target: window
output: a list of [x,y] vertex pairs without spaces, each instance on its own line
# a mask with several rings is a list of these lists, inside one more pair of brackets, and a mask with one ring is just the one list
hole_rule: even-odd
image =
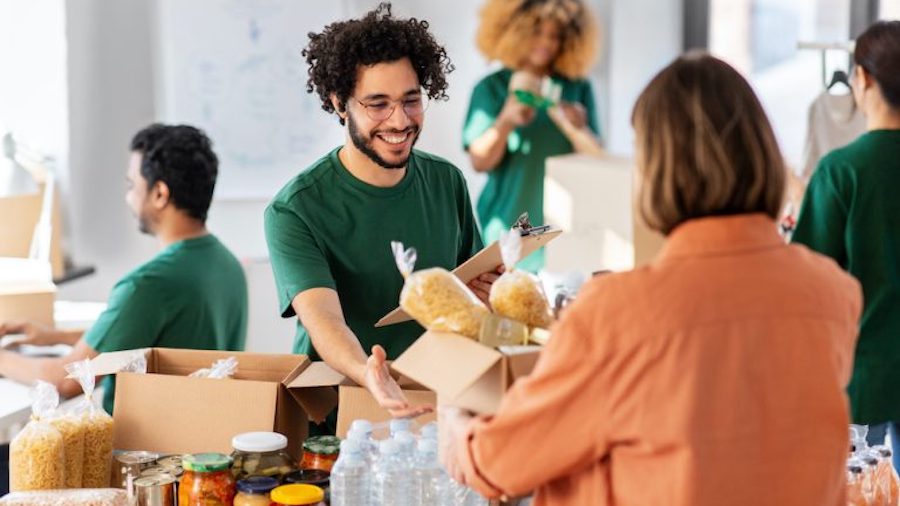
[[[732,64],[747,77],[759,96],[773,125],[782,150],[792,168],[801,167],[807,127],[808,106],[825,89],[821,51],[798,49],[800,42],[845,43],[849,40],[850,12],[850,0],[793,0],[789,2],[778,0],[710,0],[709,51]],[[824,67],[825,80],[830,80],[833,72],[838,69],[847,70],[850,54],[844,50],[826,51]],[[846,88],[834,92],[849,92]]]

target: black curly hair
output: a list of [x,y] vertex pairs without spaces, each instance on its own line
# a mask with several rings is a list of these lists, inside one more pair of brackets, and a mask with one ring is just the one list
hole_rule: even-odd
[[157,123],[144,128],[135,135],[130,143],[131,150],[142,154],[140,173],[150,187],[160,180],[168,186],[173,205],[195,219],[205,222],[213,194],[218,172],[218,159],[212,149],[212,143],[202,130],[186,125],[166,125]]
[[428,29],[428,21],[414,19],[399,19],[392,16],[390,2],[384,2],[361,18],[336,22],[327,26],[319,33],[309,32],[310,43],[301,53],[309,66],[307,92],[317,92],[320,98],[323,110],[334,114],[335,109],[331,99],[332,93],[336,96],[342,111],[355,86],[358,67],[409,58],[421,85],[431,100],[448,100],[446,74],[455,70],[444,47],[438,44]]

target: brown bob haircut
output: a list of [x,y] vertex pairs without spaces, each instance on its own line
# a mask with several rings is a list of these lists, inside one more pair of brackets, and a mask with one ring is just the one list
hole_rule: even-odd
[[481,21],[476,40],[478,48],[487,59],[500,61],[507,68],[518,69],[531,49],[529,42],[542,21],[553,20],[559,24],[562,36],[560,53],[553,63],[553,71],[567,78],[573,79],[585,77],[596,58],[599,37],[597,23],[592,13],[581,0],[487,0],[481,12]]
[[705,53],[691,53],[678,58],[653,78],[638,99],[633,111],[632,122],[635,129],[639,184],[636,208],[649,227],[667,235],[683,222],[694,218],[752,213],[764,213],[776,219],[783,203],[786,175],[786,167],[771,126],[759,101],[746,80],[731,66]]

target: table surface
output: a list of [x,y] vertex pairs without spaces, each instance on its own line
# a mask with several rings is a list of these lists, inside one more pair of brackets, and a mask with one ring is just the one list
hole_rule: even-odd
[[[0,444],[8,442],[15,430],[26,423],[30,415],[31,407],[30,392],[31,388],[9,379],[0,377]],[[102,303],[57,301],[54,307],[54,314],[58,329],[68,329],[87,328],[95,321],[106,305]],[[59,356],[66,354],[71,347],[64,345],[46,347],[24,346],[18,351],[24,354],[34,356],[50,355]],[[65,406],[75,401],[77,397],[61,403]]]

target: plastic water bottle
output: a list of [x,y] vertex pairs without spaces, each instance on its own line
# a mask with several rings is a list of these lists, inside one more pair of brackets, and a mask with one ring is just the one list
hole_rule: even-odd
[[390,421],[390,436],[395,437],[399,433],[403,432],[407,432],[411,433],[412,423],[410,419],[406,418],[395,418]]
[[351,440],[356,441],[359,446],[368,465],[372,465],[376,460],[378,456],[377,446],[375,443],[364,431],[357,428],[351,428],[347,435],[347,440]]
[[352,422],[349,431],[360,431],[366,434],[367,437],[371,437],[373,432],[373,425],[371,421],[363,419],[357,419]]
[[372,506],[416,506],[414,495],[414,483],[413,476],[406,464],[401,460],[400,448],[397,442],[393,440],[381,441],[379,458],[376,463],[373,481],[371,501]]
[[432,422],[422,427],[420,431],[420,438],[423,439],[438,440],[438,427],[436,423]]
[[330,475],[331,501],[331,506],[366,506],[370,504],[371,490],[371,469],[364,456],[363,449],[356,440],[346,440],[341,443],[341,449],[339,457],[335,463]]
[[418,443],[414,469],[417,504],[423,506],[455,506],[451,488],[452,482],[438,460],[438,443],[434,440],[423,438]]
[[403,462],[408,468],[412,468],[414,466],[414,462],[416,455],[416,440],[412,433],[408,432],[398,432],[392,439],[399,445],[401,458]]

